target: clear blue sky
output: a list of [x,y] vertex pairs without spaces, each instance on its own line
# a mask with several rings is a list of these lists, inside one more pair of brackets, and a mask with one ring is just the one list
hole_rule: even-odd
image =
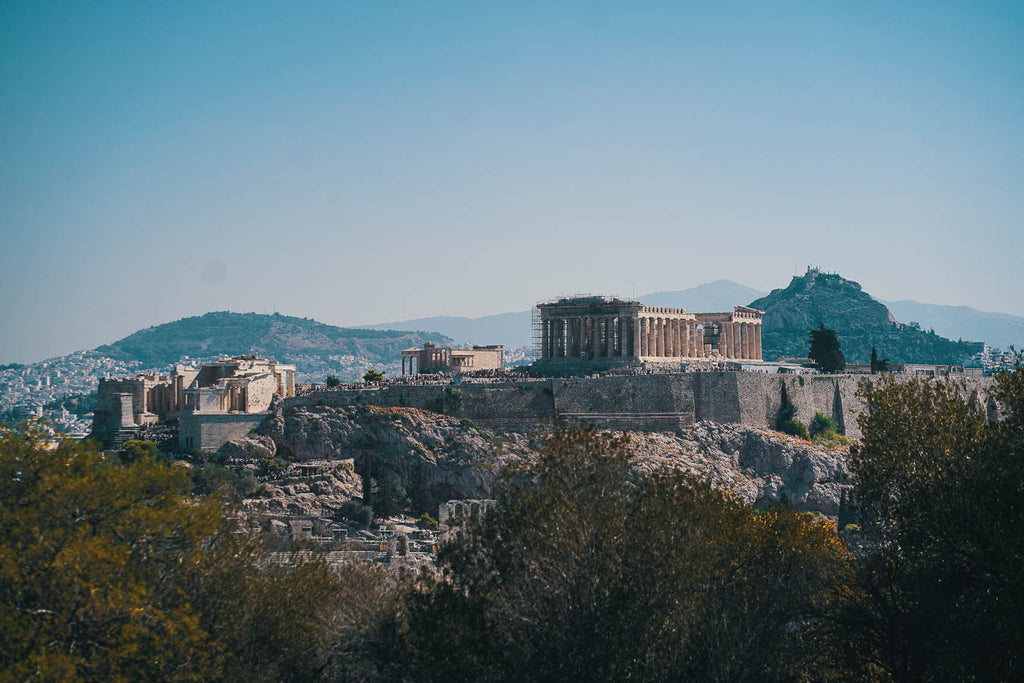
[[763,290],[784,286],[810,263],[842,273],[879,298],[957,304],[1024,315],[1024,2],[663,2],[609,3],[240,2],[3,2],[0,7],[0,285],[5,323],[0,331],[0,362],[32,361],[111,341],[140,328],[211,310],[281,312],[343,325],[447,314],[474,316],[527,308],[537,300],[572,292],[630,294],[679,289],[725,277]]

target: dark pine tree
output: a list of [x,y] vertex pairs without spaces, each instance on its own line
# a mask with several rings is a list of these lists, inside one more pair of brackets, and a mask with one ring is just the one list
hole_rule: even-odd
[[807,356],[822,371],[828,373],[841,372],[845,367],[845,358],[841,350],[839,341],[834,330],[827,328],[820,322],[818,329],[812,329],[810,333],[810,349]]

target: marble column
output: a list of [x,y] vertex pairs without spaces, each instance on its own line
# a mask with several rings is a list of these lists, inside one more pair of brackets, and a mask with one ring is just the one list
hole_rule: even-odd
[[627,329],[623,338],[623,347],[624,349],[623,356],[633,358],[639,356],[638,341],[639,326],[638,319],[632,317],[623,321],[627,323]]
[[763,360],[762,351],[762,342],[761,335],[763,328],[763,324],[754,325],[755,329],[754,340],[755,338],[755,360]]

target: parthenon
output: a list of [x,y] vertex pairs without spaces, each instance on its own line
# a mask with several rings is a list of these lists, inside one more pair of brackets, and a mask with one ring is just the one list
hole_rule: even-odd
[[738,360],[761,361],[761,331],[763,311],[736,305],[732,312],[710,313],[687,313],[683,308],[649,307],[639,301],[599,296],[565,298],[539,304],[539,358],[542,363],[601,361],[608,363],[665,362],[683,359]]

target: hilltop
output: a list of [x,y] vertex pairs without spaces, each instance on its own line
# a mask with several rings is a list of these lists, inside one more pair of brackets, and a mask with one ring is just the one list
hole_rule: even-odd
[[287,362],[296,362],[297,356],[327,359],[333,356],[357,356],[370,362],[387,363],[399,360],[402,350],[425,342],[448,343],[450,339],[437,333],[341,328],[309,319],[274,314],[238,313],[223,311],[186,318],[141,330],[113,343],[96,348],[95,352],[119,361],[137,361],[145,367],[165,367],[177,362],[184,356],[197,357],[223,356],[254,352]]
[[110,344],[27,365],[14,364],[0,368],[0,416],[4,419],[24,419],[32,406],[54,423],[72,432],[88,432],[88,423],[79,419],[94,408],[96,387],[100,377],[126,377],[145,370],[165,370],[185,359],[196,362],[252,352],[296,365],[301,381],[321,380],[330,373],[345,381],[357,380],[368,368],[383,369],[392,374],[400,372],[401,350],[426,343],[451,344],[451,339],[438,333],[340,328],[307,318],[222,311],[187,318],[141,330]]
[[776,289],[766,296],[752,301],[750,306],[764,311],[763,354],[766,360],[788,357],[807,356],[809,331],[820,323],[836,331],[848,363],[868,363],[872,347],[876,348],[880,358],[886,358],[893,363],[921,363],[960,364],[981,350],[980,343],[949,340],[931,331],[922,330],[919,325],[898,323],[887,307],[862,290],[860,283],[810,268],[804,276],[795,276],[785,289]]

